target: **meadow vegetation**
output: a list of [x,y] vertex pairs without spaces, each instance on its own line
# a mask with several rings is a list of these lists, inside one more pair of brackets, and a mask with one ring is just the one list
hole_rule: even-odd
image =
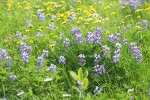
[[150,19],[150,4],[149,0],[0,0],[0,99],[3,100],[149,100],[150,98],[150,27],[149,23]]

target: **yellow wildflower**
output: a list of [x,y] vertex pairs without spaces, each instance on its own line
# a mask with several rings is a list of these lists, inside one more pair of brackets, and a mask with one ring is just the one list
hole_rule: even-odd
[[111,15],[115,15],[116,13],[117,12],[112,12]]
[[141,29],[141,26],[137,25],[138,26],[134,26],[136,27],[134,28]]
[[31,31],[28,29],[26,29],[25,32],[28,33]]
[[142,10],[143,9],[138,9],[134,12],[141,12]]
[[107,6],[103,9],[107,10],[110,9],[110,6]]

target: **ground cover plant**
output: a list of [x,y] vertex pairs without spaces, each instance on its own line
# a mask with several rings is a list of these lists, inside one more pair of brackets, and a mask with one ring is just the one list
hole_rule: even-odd
[[150,19],[150,0],[1,0],[0,3],[0,99],[3,100],[150,100],[150,65],[149,63],[150,59],[150,50],[149,41],[150,35],[150,27],[149,23]]

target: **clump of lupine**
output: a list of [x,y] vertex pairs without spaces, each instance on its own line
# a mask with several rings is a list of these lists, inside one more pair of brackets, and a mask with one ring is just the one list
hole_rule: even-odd
[[10,71],[10,68],[12,64],[12,60],[10,56],[8,56],[7,51],[5,49],[1,49],[0,52],[0,66],[2,66],[2,59],[4,58],[6,61],[6,71]]
[[45,17],[44,12],[43,14],[39,8],[36,13],[38,18],[39,18],[40,21],[44,22],[45,21]]
[[43,67],[44,65],[44,58],[47,57],[48,57],[49,53],[47,50],[43,50],[43,51],[41,55],[41,57],[40,55],[37,59],[37,64],[36,62],[37,69],[39,69]]
[[93,92],[96,93],[101,93],[103,91],[102,87],[100,87],[96,86]]
[[114,33],[116,34],[112,34],[108,36],[108,38],[109,42],[114,43],[121,41],[120,40],[120,35],[121,37],[120,33]]
[[66,58],[64,56],[60,56],[59,59],[59,63],[61,64],[65,64],[66,62]]
[[136,25],[141,27],[143,31],[146,30],[148,30],[148,20],[144,20],[141,22],[136,23]]
[[70,48],[70,44],[71,46],[70,41],[67,37],[63,42],[63,43],[66,48]]
[[79,65],[81,65],[81,66],[85,64],[86,60],[84,59],[86,58],[84,54],[81,54],[78,56],[79,60]]
[[139,6],[144,3],[144,0],[124,0],[121,2],[121,6],[124,7],[128,5],[128,3],[130,7],[134,10],[138,9]]
[[130,50],[131,52],[134,56],[136,60],[136,61],[141,62],[142,62],[142,54],[140,50],[140,47],[139,47],[135,44],[131,42],[130,45]]
[[106,71],[104,67],[104,65],[97,65],[93,67],[94,70],[92,71],[96,74],[94,75],[101,75],[106,73]]
[[48,72],[56,72],[56,70],[57,66],[53,64],[50,64],[50,67],[45,70]]
[[98,54],[94,54],[94,61],[98,63],[99,62],[101,61],[101,56]]
[[80,28],[73,28],[71,31],[73,35],[75,38],[76,42],[81,44],[81,42],[82,44],[84,40],[82,35],[80,31]]
[[121,49],[121,44],[117,43],[116,44],[116,50],[114,51],[113,60],[114,64],[115,63],[119,62]]
[[20,50],[22,57],[22,62],[24,63],[28,63],[29,61],[30,54],[32,50],[32,47],[31,46],[27,46],[26,43],[21,43],[20,46]]

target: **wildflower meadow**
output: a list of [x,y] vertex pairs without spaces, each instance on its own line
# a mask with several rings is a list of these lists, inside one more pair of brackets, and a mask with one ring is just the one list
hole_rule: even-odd
[[0,0],[0,100],[150,100],[150,24],[150,0]]

